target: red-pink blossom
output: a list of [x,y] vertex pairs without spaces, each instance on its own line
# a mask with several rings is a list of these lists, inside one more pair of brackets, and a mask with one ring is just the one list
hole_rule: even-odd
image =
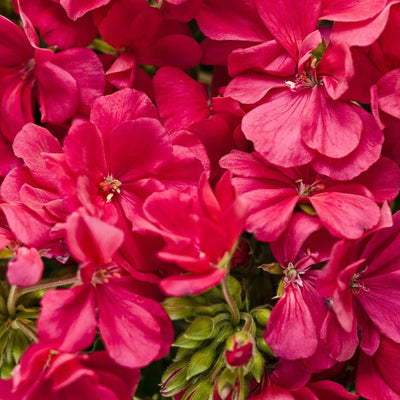
[[[378,180],[374,183],[370,178],[368,170],[352,181],[344,182],[336,181],[315,172],[309,165],[288,169],[274,166],[267,161],[257,153],[248,154],[236,150],[221,159],[221,165],[237,176],[232,179],[237,191],[249,202],[249,215],[246,222],[246,230],[255,234],[257,239],[267,241],[276,240],[287,227],[297,206],[304,211],[318,217],[324,226],[333,236],[354,239],[363,235],[364,231],[373,227],[379,222],[380,212],[377,202],[394,199],[399,191],[398,179],[399,169],[394,163],[386,159],[382,159],[377,163],[377,167],[370,170],[371,176]],[[386,165],[384,172],[378,165]],[[392,172],[388,174],[386,168],[390,168]],[[385,186],[389,191],[384,190]]]
[[160,286],[167,295],[180,296],[187,294],[197,294],[219,283],[226,274],[226,265],[220,263],[234,250],[233,248],[242,232],[247,209],[242,199],[235,194],[228,172],[221,177],[213,193],[204,173],[201,177],[197,194],[194,190],[183,192],[172,190],[162,191],[149,196],[144,205],[144,214],[154,226],[155,231],[163,237],[166,243],[165,247],[158,252],[158,256],[164,260],[178,265],[181,270],[180,274],[174,273],[160,281]]
[[68,289],[48,290],[41,301],[42,309],[38,322],[38,332],[41,340],[56,340],[60,349],[66,351],[76,351],[83,350],[93,342],[97,326],[106,348],[110,355],[118,364],[133,368],[140,368],[167,354],[173,339],[173,333],[171,321],[159,303],[154,300],[135,293],[136,287],[140,286],[112,257],[122,243],[124,235],[121,230],[98,219],[87,215],[84,211],[72,213],[63,227],[66,231],[66,242],[73,257],[80,262],[79,274],[83,283]]
[[87,354],[76,354],[60,351],[55,343],[49,342],[40,342],[30,346],[23,355],[19,365],[14,370],[12,379],[0,380],[0,397],[12,400],[41,400],[45,398],[50,400],[63,399],[77,399],[81,400],[96,397],[108,400],[131,400],[139,381],[140,373],[138,369],[125,368],[115,363],[104,350]]
[[329,299],[330,305],[342,328],[346,331],[356,336],[355,321],[361,330],[361,349],[369,355],[373,355],[379,346],[381,334],[398,343],[400,342],[398,320],[396,316],[399,312],[398,295],[398,284],[400,277],[396,262],[400,224],[399,223],[399,213],[393,216],[393,226],[378,230],[364,239],[356,242],[342,241],[334,245],[329,262],[322,271],[316,285],[321,295]]
[[0,47],[1,52],[0,65],[2,72],[0,76],[0,130],[9,141],[13,140],[17,132],[28,122],[33,122],[36,101],[39,105],[42,122],[61,123],[72,117],[77,113],[88,113],[91,105],[95,98],[104,93],[104,73],[101,63],[94,52],[85,48],[75,48],[56,53],[51,50],[38,47],[38,38],[29,20],[24,17],[23,21],[26,29],[26,33],[19,27],[0,15],[0,33],[5,39]]

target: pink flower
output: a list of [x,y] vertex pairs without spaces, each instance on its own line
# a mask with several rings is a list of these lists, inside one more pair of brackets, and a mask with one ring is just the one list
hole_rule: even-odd
[[153,230],[163,237],[166,243],[165,247],[159,251],[158,255],[162,260],[177,264],[180,268],[180,274],[175,272],[161,281],[160,286],[167,295],[174,296],[182,296],[188,294],[197,294],[219,283],[226,274],[226,263],[230,260],[225,258],[230,255],[242,231],[247,209],[241,198],[237,196],[231,182],[229,174],[225,173],[217,184],[214,194],[205,176],[201,177],[197,194],[193,191],[179,192],[175,190],[168,190],[153,194],[144,202],[144,214],[154,226]]
[[117,228],[88,215],[81,210],[70,215],[64,227],[66,231],[66,242],[73,257],[80,262],[80,276],[83,284],[68,289],[48,290],[41,301],[42,309],[38,322],[38,331],[40,339],[57,341],[59,348],[64,351],[76,351],[83,350],[93,342],[97,326],[98,327],[106,349],[116,363],[132,368],[144,367],[152,361],[166,355],[173,340],[173,331],[170,319],[159,303],[136,293],[136,287],[140,287],[140,282],[136,282],[124,269],[119,262],[114,261],[112,257],[123,241],[123,232]]
[[121,52],[113,64],[105,74],[109,82],[120,89],[132,86],[138,65],[152,65],[159,66],[168,65],[180,67],[185,69],[196,65],[200,62],[201,53],[199,45],[191,36],[187,25],[176,21],[165,20],[160,10],[152,6],[145,0],[122,0],[111,3],[99,20],[98,27],[103,40]]
[[64,198],[65,207],[71,212],[83,206],[89,213],[130,231],[130,223],[136,229],[141,229],[146,223],[142,216],[142,203],[152,193],[172,187],[178,188],[195,184],[202,170],[202,166],[190,150],[178,145],[174,146],[164,128],[157,118],[157,111],[145,94],[129,89],[125,89],[108,96],[97,98],[90,115],[91,121],[73,125],[64,140],[63,154],[47,155],[47,163],[58,185],[58,189]]
[[354,239],[363,235],[364,231],[373,227],[378,223],[380,216],[380,210],[376,203],[394,199],[399,191],[399,168],[389,160],[383,158],[374,166],[353,180],[346,182],[336,181],[315,172],[309,165],[288,169],[274,166],[267,161],[257,153],[248,154],[232,150],[232,153],[222,158],[220,164],[234,173],[233,183],[238,191],[249,203],[249,216],[246,222],[246,230],[253,233],[259,240],[270,241],[276,240],[287,227],[297,206],[303,211],[319,218],[323,225],[333,236]]
[[13,140],[17,132],[28,122],[33,122],[34,103],[38,102],[41,114],[41,122],[61,123],[78,113],[88,113],[93,100],[104,92],[104,74],[101,63],[95,53],[89,49],[81,48],[69,49],[58,53],[38,47],[38,38],[34,29],[29,20],[23,15],[23,21],[27,34],[19,27],[0,15],[0,32],[4,39],[0,48],[2,55],[0,59],[0,67],[3,71],[0,77],[0,130],[9,141]]
[[361,349],[369,355],[373,355],[379,346],[381,334],[400,344],[399,325],[397,316],[399,312],[398,292],[400,275],[396,262],[400,224],[400,214],[396,213],[393,218],[393,226],[378,230],[363,240],[358,240],[357,242],[341,241],[334,246],[329,262],[323,269],[316,285],[321,295],[329,299],[333,311],[342,328],[347,332],[357,336],[356,323],[361,330]]
[[[223,172],[218,163],[220,158],[234,147],[245,151],[248,147],[239,126],[244,113],[238,102],[228,98],[215,97],[211,99],[211,106],[204,86],[194,80],[182,71],[173,67],[161,67],[153,78],[154,88],[154,93],[161,120],[170,133],[186,130],[192,132],[199,138],[206,148],[211,165],[211,179],[213,183],[217,181]],[[175,99],[171,103],[171,98]]]
[[140,375],[139,370],[125,368],[115,363],[105,351],[95,352],[88,354],[73,354],[60,351],[54,343],[39,342],[30,346],[23,355],[19,365],[15,368],[11,379],[0,381],[0,397],[12,400],[41,400],[45,398],[50,400],[75,398],[80,400],[97,397],[108,400],[118,399],[123,400],[131,400],[139,381]]
[[[66,12],[61,4],[57,4],[57,0],[38,0],[34,2],[27,0],[18,0],[19,9],[30,19],[32,23],[39,31],[41,36],[48,46],[57,46],[58,49],[64,50],[75,47],[85,47],[91,43],[98,33],[93,21],[93,16],[90,14],[86,14],[74,20],[70,19]],[[15,8],[18,3],[14,0]]]
[[[287,230],[277,241],[271,243],[271,249],[275,258],[282,269],[283,277],[278,293],[279,299],[273,308],[267,324],[264,336],[266,342],[272,349],[277,356],[292,360],[300,358],[304,359],[313,356],[319,345],[321,348],[319,333],[326,311],[322,298],[315,289],[314,283],[318,278],[319,271],[310,269],[314,265],[326,260],[329,254],[326,250],[335,240],[324,230],[318,219],[299,213],[295,213]],[[321,363],[325,363],[320,350],[315,358]],[[332,360],[327,360],[328,366],[324,365],[321,369],[332,366]]]

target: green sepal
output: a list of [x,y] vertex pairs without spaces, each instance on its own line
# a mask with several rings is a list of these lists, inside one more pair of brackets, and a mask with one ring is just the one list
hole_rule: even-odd
[[257,337],[256,339],[256,343],[259,350],[265,353],[270,357],[275,358],[276,356],[270,347],[265,341],[263,337]]
[[301,210],[307,214],[313,217],[317,216],[317,214],[315,210],[311,204],[305,203],[300,203],[298,204]]
[[226,398],[226,397],[234,386],[237,378],[237,375],[238,369],[232,370],[230,368],[226,368],[223,372],[218,379],[217,388],[219,394],[222,399]]
[[187,400],[190,395],[190,400],[209,400],[213,398],[213,386],[209,383],[206,381],[200,381],[195,387],[188,390],[182,398],[182,400]]
[[215,358],[216,353],[215,348],[215,344],[213,344],[205,348],[201,349],[194,353],[190,360],[188,365],[186,378],[189,380],[193,377],[202,373],[209,369],[212,365]]
[[202,344],[202,341],[201,340],[197,340],[190,338],[186,337],[185,334],[181,334],[173,344],[172,346],[174,347],[178,347],[188,349],[194,349],[198,347]]
[[256,349],[253,349],[253,354],[252,365],[250,371],[258,383],[260,383],[263,374],[264,366],[264,359],[260,352]]
[[211,337],[214,331],[214,322],[212,318],[206,316],[202,316],[195,319],[184,333],[184,336],[189,339],[199,340],[203,340],[207,339]]
[[170,297],[163,301],[163,306],[166,311],[171,319],[172,320],[179,320],[184,319],[193,315],[193,308],[195,305],[192,300],[185,298]]
[[321,43],[311,52],[311,54],[313,57],[313,58],[317,59],[317,64],[315,65],[315,67],[322,58],[326,50],[326,43],[324,39],[323,39]]
[[182,361],[175,363],[171,364],[167,369],[162,376],[162,387],[161,392],[163,396],[172,396],[178,393],[184,389],[188,384],[186,377],[187,367],[187,361],[182,360]]
[[234,278],[230,275],[228,278],[228,287],[233,299],[240,310],[242,306],[242,288],[239,282]]

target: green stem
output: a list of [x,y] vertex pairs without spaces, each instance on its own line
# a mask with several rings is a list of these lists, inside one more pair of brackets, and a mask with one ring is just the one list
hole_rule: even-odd
[[14,318],[16,314],[16,301],[18,297],[18,295],[17,286],[13,285],[12,285],[10,289],[9,294],[7,300],[7,309],[8,313],[11,318]]
[[40,282],[36,285],[24,288],[22,288],[18,289],[18,297],[23,295],[29,293],[39,290],[48,289],[57,287],[61,286],[70,285],[80,282],[80,280],[77,275],[71,275],[62,278],[58,278],[45,280]]
[[237,306],[231,294],[229,289],[228,282],[229,275],[227,274],[221,282],[221,288],[232,315],[232,325],[237,326],[240,320],[240,314]]
[[14,321],[16,326],[28,337],[34,342],[38,342],[39,339],[37,333],[31,328],[20,320],[18,319],[17,319]]
[[243,367],[240,367],[239,370],[239,396],[238,400],[245,400],[246,398],[247,391],[246,388],[246,383],[245,383]]

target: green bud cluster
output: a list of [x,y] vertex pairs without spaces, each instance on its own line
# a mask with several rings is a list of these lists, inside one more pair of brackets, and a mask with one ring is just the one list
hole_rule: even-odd
[[4,281],[0,281],[0,374],[1,378],[9,378],[13,369],[26,349],[37,338],[36,329],[36,320],[39,314],[38,298],[32,294],[30,294],[18,297],[18,289],[14,286],[9,285]]
[[[264,369],[266,360],[275,358],[274,354],[264,341],[263,333],[271,310],[260,307],[250,312],[241,285],[237,280],[230,276],[225,281],[226,285],[225,289],[215,287],[200,295],[166,299],[163,305],[175,324],[175,329],[179,332],[173,345],[177,350],[172,363],[163,374],[161,392],[163,396],[172,397],[180,395],[182,400],[200,400],[225,399],[229,395],[239,400],[245,399],[248,393],[248,384],[252,379],[260,382]],[[246,365],[235,367],[228,365],[225,356],[226,349],[232,349],[232,342],[234,335],[242,332],[254,344],[250,360]],[[230,298],[227,303],[225,294],[228,290]],[[234,301],[234,312],[228,302]],[[239,320],[235,315],[238,311]]]

